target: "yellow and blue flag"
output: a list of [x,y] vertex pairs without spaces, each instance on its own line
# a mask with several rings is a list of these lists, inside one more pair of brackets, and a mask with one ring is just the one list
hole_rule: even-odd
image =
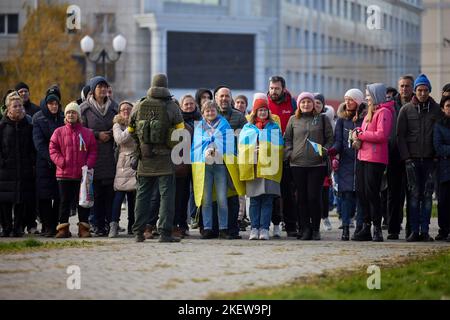
[[315,152],[319,154],[321,156],[323,156],[323,149],[325,149],[322,145],[314,142],[309,139],[306,140],[312,145],[312,146]]
[[233,130],[226,119],[219,115],[216,124],[212,130],[208,125],[204,119],[195,124],[191,153],[193,184],[195,202],[197,207],[201,206],[203,198],[205,176],[206,156],[206,150],[213,144],[217,154],[220,155],[220,160],[226,165],[229,175],[228,197],[236,195],[245,195],[245,185],[239,179],[239,174],[236,153],[236,144]]
[[[245,181],[253,180],[257,178],[263,178],[275,181],[280,183],[282,174],[283,147],[284,143],[280,127],[274,122],[269,122],[262,131],[253,124],[249,123],[245,125],[240,133],[239,137],[238,150],[239,172],[240,180]],[[259,150],[256,155],[256,146],[258,145]],[[256,164],[256,173],[255,171]]]

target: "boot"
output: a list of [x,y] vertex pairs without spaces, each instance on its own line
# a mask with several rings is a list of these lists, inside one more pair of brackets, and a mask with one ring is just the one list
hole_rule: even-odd
[[343,230],[341,240],[344,241],[349,241],[349,226],[343,226]]
[[153,229],[151,225],[147,224],[144,232],[143,235],[145,239],[153,239],[154,237],[152,231]]
[[313,231],[312,234],[312,240],[321,240],[321,236],[320,231],[316,230],[318,231]]
[[90,225],[88,223],[84,222],[79,222],[78,225],[78,236],[81,238],[86,238],[91,237],[90,229]]
[[71,232],[70,234],[69,228],[70,224],[68,223],[61,223],[63,224],[59,224],[56,229],[57,229],[57,233],[55,237],[56,238],[67,238],[71,237]]
[[368,224],[364,223],[362,228],[360,232],[355,234],[354,238],[356,242],[357,241],[372,241],[371,228],[371,224]]
[[51,238],[55,237],[56,233],[57,233],[56,228],[56,226],[51,226],[47,228],[47,234],[46,232],[45,237]]
[[111,222],[110,224],[110,228],[108,236],[110,238],[114,238],[118,236],[118,231],[119,227],[118,222]]
[[352,241],[356,241],[356,234],[358,234],[362,229],[362,225],[357,225],[354,232],[353,236],[351,238]]
[[427,242],[433,242],[434,240],[429,234],[428,232],[424,232],[419,235],[420,239],[420,241]]
[[411,232],[409,236],[406,239],[407,242],[417,242],[421,240],[420,236],[418,232]]
[[373,241],[376,242],[382,242],[384,241],[382,231],[382,227],[378,226],[374,226],[373,237]]
[[312,240],[312,231],[310,227],[306,227],[303,229],[302,236],[298,239],[306,241],[307,240]]

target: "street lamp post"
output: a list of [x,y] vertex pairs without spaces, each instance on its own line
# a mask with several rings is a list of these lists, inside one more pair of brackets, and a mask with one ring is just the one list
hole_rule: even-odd
[[94,48],[94,40],[90,36],[86,35],[80,42],[81,49],[85,54],[88,60],[96,63],[101,61],[102,63],[103,74],[106,80],[106,61],[112,62],[116,62],[120,58],[121,54],[126,48],[126,39],[121,35],[116,36],[113,40],[113,48],[117,55],[117,58],[111,58],[105,49],[103,48],[100,52],[96,58],[91,58],[90,55]]

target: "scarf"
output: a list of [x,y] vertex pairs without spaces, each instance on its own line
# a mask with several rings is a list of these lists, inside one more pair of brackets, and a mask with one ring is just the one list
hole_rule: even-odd
[[88,98],[88,102],[96,108],[102,116],[105,116],[108,111],[111,104],[111,101],[108,97],[106,101],[103,105],[101,105],[97,102],[93,96],[91,96]]
[[258,117],[256,117],[255,121],[255,125],[258,129],[262,130],[266,126],[269,121],[269,119],[268,118],[263,120]]

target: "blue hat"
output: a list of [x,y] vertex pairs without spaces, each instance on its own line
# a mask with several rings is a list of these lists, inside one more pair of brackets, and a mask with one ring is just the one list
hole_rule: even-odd
[[95,76],[89,80],[89,85],[91,92],[94,92],[97,85],[101,84],[99,83],[105,83],[108,87],[109,85],[105,78],[100,76]]
[[432,90],[431,84],[429,80],[425,74],[420,74],[416,79],[414,83],[414,91],[416,91],[416,88],[420,85],[424,85],[428,87],[429,88],[429,92],[433,91]]

